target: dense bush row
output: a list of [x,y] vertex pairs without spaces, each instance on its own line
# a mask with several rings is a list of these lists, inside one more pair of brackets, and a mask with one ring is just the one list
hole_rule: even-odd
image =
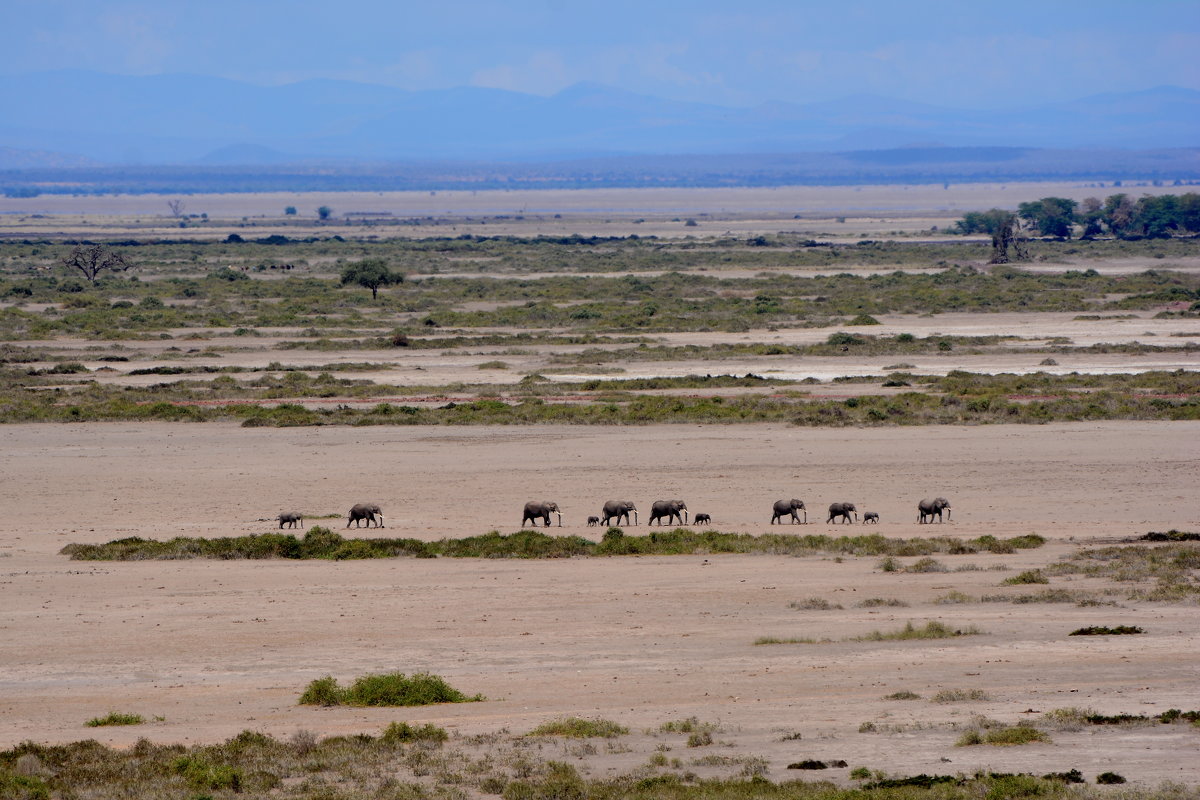
[[580,556],[677,555],[704,553],[753,553],[799,555],[819,552],[859,556],[915,556],[935,553],[966,554],[983,551],[1009,553],[1017,548],[1040,548],[1045,539],[1033,534],[1004,539],[987,535],[974,539],[936,538],[891,539],[880,535],[844,536],[775,534],[755,535],[692,530],[688,528],[656,531],[643,535],[629,535],[619,528],[609,528],[599,543],[577,536],[553,536],[527,529],[506,536],[496,531],[479,536],[428,542],[405,538],[346,538],[324,527],[314,527],[301,537],[279,532],[213,539],[178,537],[163,541],[133,537],[100,544],[69,544],[60,551],[74,560],[225,559],[353,559],[407,557],[426,558],[560,558]]

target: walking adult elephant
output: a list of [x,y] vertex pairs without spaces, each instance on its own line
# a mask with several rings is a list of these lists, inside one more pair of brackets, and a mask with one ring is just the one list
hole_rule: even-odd
[[629,525],[629,513],[632,512],[635,526],[638,524],[637,515],[637,510],[634,503],[630,501],[624,501],[610,500],[605,503],[602,510],[602,524],[606,526],[610,525],[610,520],[615,518],[617,526],[623,523],[620,521],[624,518],[624,524]]
[[371,523],[375,522],[377,527],[383,528],[383,516],[381,508],[378,504],[370,503],[361,503],[355,505],[350,509],[348,521],[346,527],[349,528],[351,522],[355,523],[355,528],[360,527],[360,523],[365,520],[368,528],[371,527]]
[[793,524],[801,523],[800,518],[796,512],[799,510],[804,510],[804,524],[807,520],[807,513],[804,501],[797,499],[790,500],[782,499],[774,502],[771,524],[775,524],[778,520],[782,525],[781,518],[789,515]]
[[918,524],[927,522],[932,523],[933,517],[936,516],[940,524],[942,521],[942,512],[945,511],[947,520],[950,519],[951,506],[948,500],[942,497],[938,497],[933,499],[922,499],[918,505],[919,515]]
[[532,527],[536,527],[536,520],[541,518],[544,522],[544,527],[549,527],[551,521],[550,516],[552,512],[558,514],[558,526],[562,527],[561,518],[561,513],[557,503],[550,501],[530,501],[525,504],[523,513],[522,526],[528,521],[531,523]]
[[853,521],[857,521],[857,512],[855,504],[844,502],[835,502],[830,505],[827,523],[831,523],[836,519],[840,519],[846,523],[852,523],[851,514],[854,518]]
[[662,519],[667,518],[668,523],[676,523],[677,519],[679,524],[687,524],[687,507],[683,500],[658,500],[653,503],[648,525],[653,525],[657,519],[662,526]]

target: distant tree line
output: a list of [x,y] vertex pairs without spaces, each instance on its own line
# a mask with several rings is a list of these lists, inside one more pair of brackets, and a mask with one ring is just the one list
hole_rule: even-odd
[[1109,196],[1103,201],[1094,197],[1087,198],[1080,203],[1068,198],[1048,197],[1020,204],[1016,212],[999,209],[979,212],[968,212],[948,230],[960,234],[985,233],[996,237],[1005,231],[1023,228],[1039,235],[1070,239],[1077,231],[1083,239],[1109,234],[1119,238],[1165,238],[1182,233],[1200,234],[1200,194],[1145,196],[1136,200],[1123,193]]

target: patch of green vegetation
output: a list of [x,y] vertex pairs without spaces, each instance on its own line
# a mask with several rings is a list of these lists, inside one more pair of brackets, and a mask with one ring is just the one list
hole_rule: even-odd
[[819,643],[819,640],[805,637],[791,637],[783,638],[771,636],[764,636],[754,640],[753,644],[757,646],[766,645],[791,644],[814,644]]
[[858,603],[856,607],[863,608],[894,607],[907,607],[911,604],[897,598],[868,598]]
[[391,722],[380,736],[381,741],[388,744],[419,742],[428,743],[444,743],[450,738],[446,730],[430,723],[417,726],[411,725],[407,722]]
[[1049,579],[1039,570],[1028,570],[1014,576],[1009,577],[1003,580],[1001,584],[1008,585],[1049,584]]
[[665,722],[660,725],[659,731],[665,733],[678,733],[713,732],[719,729],[718,723],[702,722],[696,717],[689,717],[684,719]]
[[1127,635],[1142,634],[1146,632],[1139,626],[1118,625],[1113,627],[1105,626],[1089,626],[1080,628],[1073,631],[1067,635],[1074,636],[1115,635]]
[[85,724],[89,727],[118,726],[142,725],[146,720],[140,715],[135,713],[125,713],[113,711],[103,717],[99,717],[88,720]]
[[208,558],[217,559],[349,559],[402,557],[539,558],[638,555],[686,555],[720,553],[758,553],[796,555],[823,553],[857,556],[875,556],[885,552],[906,556],[928,553],[975,553],[970,544],[953,538],[892,539],[879,534],[834,537],[823,535],[764,534],[760,535],[726,533],[713,530],[695,531],[689,528],[658,530],[639,536],[626,535],[621,528],[610,528],[598,544],[578,536],[551,536],[541,531],[525,530],[507,535],[495,531],[479,536],[428,542],[413,539],[347,538],[324,527],[314,526],[301,538],[282,532],[213,538],[177,537],[164,541],[131,537],[100,544],[69,543],[59,551],[73,560],[128,560]]
[[441,677],[428,673],[417,673],[407,677],[404,673],[367,674],[357,678],[351,686],[342,688],[331,675],[312,681],[297,702],[302,705],[399,706],[415,706],[446,703],[478,702],[484,699],[481,695],[468,696],[450,686]]
[[1149,589],[1137,588],[1130,592],[1130,599],[1158,602],[1195,602],[1200,599],[1200,584],[1195,579],[1195,573],[1200,567],[1200,544],[1172,543],[1156,545],[1117,546],[1093,549],[1081,549],[1071,556],[1046,568],[1046,572],[1053,574],[1076,574],[1132,583],[1155,581],[1155,586]]
[[600,718],[588,719],[576,717],[565,717],[546,722],[538,726],[528,733],[527,736],[557,736],[575,738],[613,738],[630,733],[629,729],[617,723]]
[[884,700],[914,700],[922,698],[920,694],[907,690],[903,690],[884,696]]
[[825,598],[813,597],[798,601],[792,601],[787,607],[798,610],[839,610],[843,608],[840,604],[832,603]]
[[968,729],[957,741],[955,746],[991,745],[996,746],[1016,746],[1038,742],[1045,743],[1051,742],[1050,737],[1042,731],[1029,725],[1019,724],[1015,726],[993,728],[981,731],[977,729]]

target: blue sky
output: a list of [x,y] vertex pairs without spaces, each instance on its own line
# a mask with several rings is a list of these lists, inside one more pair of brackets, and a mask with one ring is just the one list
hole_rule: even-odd
[[197,2],[122,0],[3,0],[0,4],[0,75],[61,68],[82,68],[125,74],[194,73],[272,85],[312,78],[346,79],[413,89],[484,86],[548,95],[583,80],[678,100],[749,106],[769,101],[814,102],[865,93],[963,108],[1018,107],[1105,92],[1137,90],[1167,84],[1200,90],[1200,2],[1196,0],[1011,0],[991,2],[937,0],[820,2],[749,0],[508,0],[504,2],[420,2],[373,0],[204,0]]

